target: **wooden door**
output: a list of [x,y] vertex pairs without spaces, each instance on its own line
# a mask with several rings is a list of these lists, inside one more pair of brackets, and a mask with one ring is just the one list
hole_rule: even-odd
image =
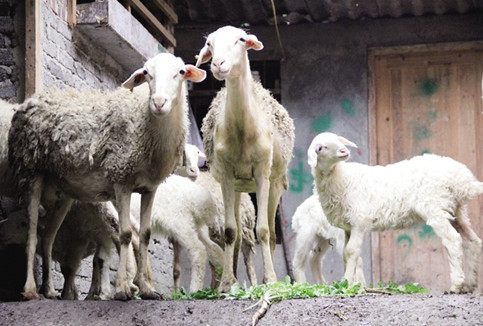
[[[483,181],[483,105],[482,100],[483,56],[483,42],[467,44],[450,44],[434,46],[420,46],[391,49],[373,49],[369,53],[370,87],[371,164],[383,165],[395,162],[420,154],[428,152],[451,157],[466,164],[479,179]],[[372,233],[373,279],[376,283],[380,280],[386,282],[392,280],[399,284],[410,282],[416,282],[436,293],[447,291],[450,287],[448,259],[439,239],[428,225],[419,225],[405,230],[376,233]],[[469,213],[472,225],[479,237],[483,239],[483,195],[469,203]],[[483,271],[480,271],[479,291],[483,288]]]

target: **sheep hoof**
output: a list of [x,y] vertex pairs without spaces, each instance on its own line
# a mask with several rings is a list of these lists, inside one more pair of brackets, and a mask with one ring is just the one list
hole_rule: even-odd
[[39,300],[40,298],[39,294],[37,292],[33,292],[29,291],[30,292],[23,292],[21,293],[25,301],[26,300]]
[[221,293],[227,293],[231,290],[231,286],[235,283],[236,283],[236,280],[237,279],[233,278],[229,280],[222,280],[218,288],[218,292]]
[[121,292],[117,292],[114,296],[114,300],[121,301],[127,301],[132,299],[131,293],[129,292],[125,292],[119,291]]
[[146,300],[164,300],[164,299],[163,295],[155,291],[148,291],[150,292],[141,293],[140,295],[141,299]]

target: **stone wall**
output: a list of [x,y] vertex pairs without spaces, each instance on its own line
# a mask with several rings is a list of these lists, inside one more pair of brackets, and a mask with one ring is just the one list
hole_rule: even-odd
[[16,1],[8,0],[0,0],[0,98],[14,102],[21,100],[23,95],[23,69],[22,60],[24,56],[24,32],[19,21],[24,21],[24,6]]

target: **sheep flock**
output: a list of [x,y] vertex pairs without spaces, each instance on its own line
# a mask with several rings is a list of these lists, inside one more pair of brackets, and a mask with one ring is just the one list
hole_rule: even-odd
[[[226,25],[208,35],[194,66],[169,53],[162,53],[148,60],[117,89],[105,92],[54,88],[37,93],[18,105],[0,101],[0,196],[13,202],[16,209],[8,212],[0,222],[0,250],[12,244],[24,246],[26,254],[26,279],[22,294],[25,299],[48,298],[79,299],[74,277],[82,259],[93,255],[92,281],[87,298],[130,300],[138,296],[149,301],[162,298],[155,288],[148,251],[151,234],[167,237],[173,251],[173,288],[180,290],[180,257],[184,248],[191,265],[189,292],[202,290],[207,265],[211,266],[211,287],[227,293],[236,281],[238,254],[242,252],[250,284],[257,284],[254,255],[258,244],[263,266],[263,283],[269,283],[278,280],[274,267],[276,242],[275,219],[281,196],[288,187],[288,170],[293,154],[296,129],[288,111],[251,74],[248,50],[261,51],[264,45],[256,36],[238,28]],[[467,211],[469,201],[483,194],[483,185],[465,165],[448,157],[426,154],[384,166],[373,166],[347,161],[350,157],[349,147],[358,147],[355,143],[335,133],[325,132],[314,137],[307,151],[307,161],[314,179],[313,192],[296,210],[292,218],[295,250],[293,256],[294,282],[306,282],[305,267],[308,261],[315,283],[325,283],[321,262],[326,254],[334,246],[344,265],[344,277],[351,284],[366,286],[361,255],[364,236],[370,232],[407,228],[423,223],[432,227],[447,252],[452,293],[473,293],[478,287],[482,242],[471,226]],[[226,84],[218,91],[202,124],[203,150],[187,142],[189,126],[187,81],[203,82],[207,74],[200,66],[207,62],[214,77]],[[52,280],[52,261],[59,262],[64,279],[62,294],[57,293]],[[110,280],[111,248],[115,248],[119,259],[112,293]],[[35,254],[42,256],[42,285],[38,286],[34,273]],[[206,160],[206,172],[199,169],[199,159]],[[247,192],[256,194],[255,206]]]

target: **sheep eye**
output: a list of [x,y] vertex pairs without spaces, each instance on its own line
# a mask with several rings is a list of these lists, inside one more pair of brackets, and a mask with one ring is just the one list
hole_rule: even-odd
[[208,41],[206,44],[207,47],[210,47],[211,45],[210,41],[209,43]]
[[246,42],[246,39],[244,38],[240,38],[241,43],[242,42]]
[[149,74],[148,73],[146,69],[144,70],[143,71],[144,76],[145,75]]
[[180,69],[179,74],[183,75],[187,72],[185,70],[181,70]]

